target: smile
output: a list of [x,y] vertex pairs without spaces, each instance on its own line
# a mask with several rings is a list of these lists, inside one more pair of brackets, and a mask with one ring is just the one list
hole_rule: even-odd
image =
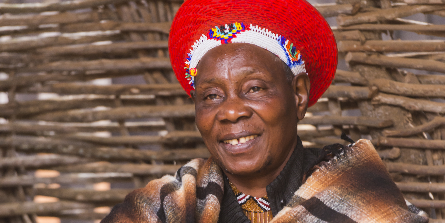
[[224,143],[234,145],[242,144],[254,139],[259,136],[257,135],[251,135],[249,136],[243,137],[236,139],[224,140]]

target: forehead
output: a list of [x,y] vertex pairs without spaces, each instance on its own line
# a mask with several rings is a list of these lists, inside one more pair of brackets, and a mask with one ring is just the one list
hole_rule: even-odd
[[277,75],[277,73],[285,73],[283,68],[284,64],[277,56],[262,48],[251,44],[241,43],[232,43],[230,44],[225,44],[214,48],[208,51],[202,58],[197,67],[198,72],[197,79],[201,79],[203,75],[210,73],[214,74],[233,69],[247,73],[256,72],[264,72]]
[[244,59],[250,59],[247,61],[266,61],[275,60],[275,59],[279,60],[279,58],[268,51],[260,47],[251,44],[243,43],[232,43],[230,44],[224,44],[220,46],[214,48],[208,51],[202,58],[198,65],[204,63],[208,62],[209,59],[213,62],[217,61],[230,59],[232,58],[241,59],[246,56],[250,56]]

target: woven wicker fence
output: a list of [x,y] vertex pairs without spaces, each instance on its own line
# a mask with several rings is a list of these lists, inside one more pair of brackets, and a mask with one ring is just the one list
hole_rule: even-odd
[[[167,42],[170,23],[181,2],[173,0],[154,1],[142,0],[80,0],[55,3],[0,4],[0,102],[0,192],[0,222],[71,222],[91,222],[103,218],[114,204],[122,202],[126,194],[135,188],[142,187],[150,180],[166,174],[172,174],[183,164],[192,158],[209,156],[194,123],[194,105],[177,82],[168,59]],[[310,108],[307,116],[301,123],[299,133],[306,145],[321,146],[338,142],[346,143],[338,138],[343,131],[355,140],[362,138],[371,139],[397,184],[411,202],[427,211],[434,218],[445,219],[445,168],[444,164],[445,112],[445,41],[445,25],[428,24],[413,20],[409,16],[421,13],[441,18],[445,16],[445,7],[442,0],[367,1],[353,0],[339,0],[334,4],[315,6],[325,17],[334,18],[338,26],[333,28],[338,44],[341,64],[348,64],[349,69],[338,70],[333,84],[318,103]],[[437,38],[442,41],[391,40],[402,32],[414,32],[430,39]]]

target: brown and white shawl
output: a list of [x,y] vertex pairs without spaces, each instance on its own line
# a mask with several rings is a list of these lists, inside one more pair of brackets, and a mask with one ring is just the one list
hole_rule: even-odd
[[[344,223],[353,222],[428,222],[428,218],[409,211],[401,192],[394,183],[371,143],[367,140],[360,140],[350,147],[341,147],[332,149],[324,158],[307,173],[304,183],[295,193],[290,202],[271,221],[275,223],[288,222],[340,222]],[[151,181],[146,187],[134,191],[126,197],[124,203],[115,206],[109,215],[101,222],[173,222],[218,222],[220,206],[224,191],[223,175],[220,169],[211,159],[195,159],[179,169],[174,176],[165,176],[160,179]]]

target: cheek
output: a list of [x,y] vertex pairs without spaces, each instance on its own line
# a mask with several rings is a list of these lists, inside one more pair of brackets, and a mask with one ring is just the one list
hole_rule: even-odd
[[214,115],[212,116],[211,112],[204,109],[200,109],[196,108],[196,122],[195,120],[198,129],[201,133],[203,136],[209,134],[212,128],[214,121]]
[[254,107],[258,114],[265,123],[265,124],[270,126],[281,125],[284,123],[292,122],[292,115],[295,114],[292,104],[292,101],[276,100],[268,100],[267,102],[257,103]]

